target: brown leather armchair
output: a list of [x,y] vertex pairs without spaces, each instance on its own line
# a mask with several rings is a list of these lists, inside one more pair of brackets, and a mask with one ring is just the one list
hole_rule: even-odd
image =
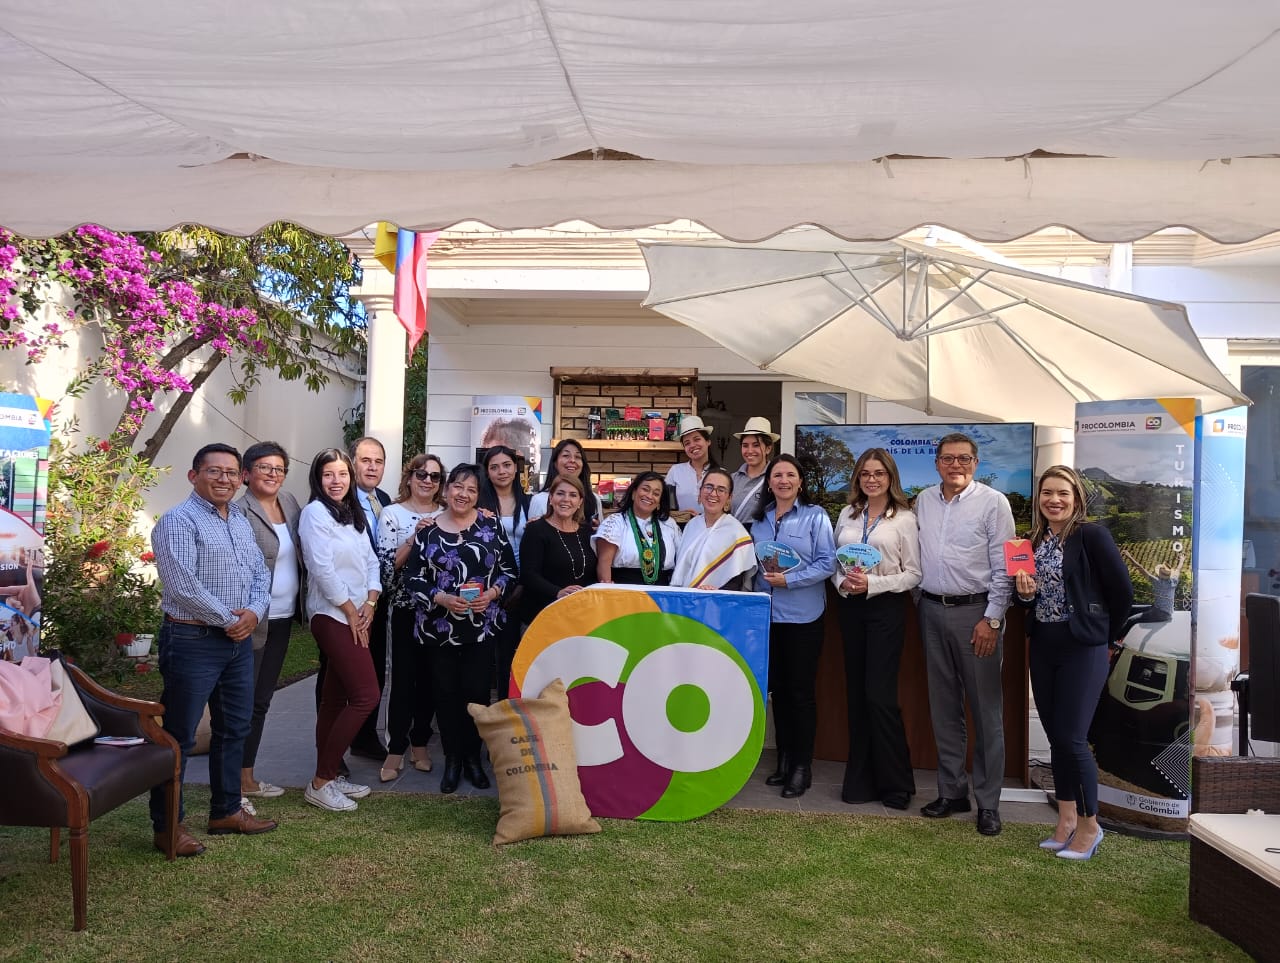
[[104,689],[73,665],[68,672],[88,710],[97,718],[103,735],[140,736],[147,742],[124,748],[96,745],[91,741],[68,749],[64,743],[0,732],[0,825],[50,827],[50,863],[59,860],[60,826],[69,828],[73,900],[73,927],[77,932],[86,926],[89,822],[156,786],[166,784],[167,828],[167,858],[175,859],[180,758],[179,746],[157,721],[165,709],[157,703],[124,697]]

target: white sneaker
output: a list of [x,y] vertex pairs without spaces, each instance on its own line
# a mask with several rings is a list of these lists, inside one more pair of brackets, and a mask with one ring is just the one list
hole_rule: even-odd
[[241,809],[248,812],[252,816],[256,817],[257,813],[251,801],[247,797],[241,796]]
[[335,812],[352,811],[358,808],[358,804],[339,791],[335,782],[331,781],[319,789],[314,788],[313,784],[308,782],[304,792],[305,801],[319,808]]
[[332,783],[340,793],[351,799],[358,799],[366,797],[371,791],[369,786],[351,782],[346,778],[340,775]]
[[258,780],[256,790],[242,791],[242,795],[264,798],[275,798],[281,796],[285,793],[285,789],[265,781]]

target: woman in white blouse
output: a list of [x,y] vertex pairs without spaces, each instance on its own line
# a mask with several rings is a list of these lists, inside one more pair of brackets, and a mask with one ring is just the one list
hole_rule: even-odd
[[379,564],[366,531],[368,522],[355,496],[353,464],[345,452],[331,447],[316,455],[309,475],[311,499],[300,515],[299,532],[307,575],[307,608],[312,633],[328,660],[316,727],[317,762],[315,775],[303,794],[308,803],[329,811],[349,811],[357,808],[354,800],[368,795],[370,787],[349,782],[338,774],[339,764],[365,719],[379,703],[379,690],[372,660],[368,652],[371,623],[381,588]]
[[414,768],[425,773],[433,770],[428,744],[433,734],[432,720],[435,713],[429,655],[415,633],[416,608],[403,583],[403,569],[411,553],[415,537],[444,509],[442,494],[446,469],[438,457],[429,453],[414,456],[403,471],[396,502],[383,508],[378,525],[378,553],[382,567],[383,583],[390,595],[388,627],[392,657],[387,720],[388,753],[379,773],[382,783],[395,780],[403,768],[405,751],[409,750]]
[[904,642],[908,594],[921,580],[917,524],[901,485],[896,462],[886,450],[874,447],[860,454],[851,477],[849,504],[842,511],[835,528],[836,547],[865,542],[879,552],[881,558],[872,568],[848,567],[839,562],[833,580],[839,593],[838,618],[843,638],[848,707],[849,751],[841,798],[848,803],[880,801],[889,808],[906,809],[916,788],[897,694],[899,666]]
[[708,470],[715,464],[711,456],[710,438],[715,427],[705,425],[700,417],[693,415],[682,418],[677,436],[683,447],[688,460],[674,465],[669,469],[665,477],[665,483],[671,487],[675,493],[676,507],[679,511],[702,512],[699,499],[702,482]]
[[602,583],[617,582],[630,584],[665,585],[670,583],[682,534],[669,516],[663,477],[656,472],[646,471],[637,476],[621,499],[616,513],[607,517],[593,537],[597,556],[597,578]]

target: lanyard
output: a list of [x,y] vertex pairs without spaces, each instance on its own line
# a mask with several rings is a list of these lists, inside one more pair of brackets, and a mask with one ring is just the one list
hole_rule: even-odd
[[883,511],[868,528],[868,511],[864,510],[862,514],[862,543],[867,544],[869,541],[869,537],[886,515]]

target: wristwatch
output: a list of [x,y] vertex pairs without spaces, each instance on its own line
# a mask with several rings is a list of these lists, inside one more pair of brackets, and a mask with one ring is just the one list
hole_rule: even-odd
[[985,620],[991,629],[999,631],[1003,624],[1003,620],[998,618],[986,618]]

